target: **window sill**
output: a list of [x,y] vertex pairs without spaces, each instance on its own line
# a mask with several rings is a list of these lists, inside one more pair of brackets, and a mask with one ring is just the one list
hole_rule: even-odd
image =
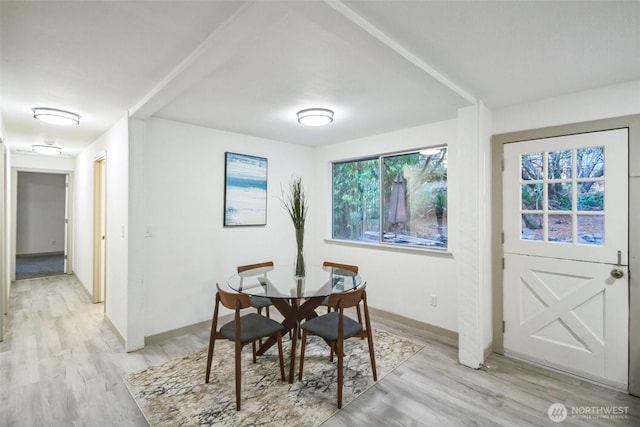
[[332,244],[357,247],[394,252],[413,253],[434,256],[440,256],[449,258],[453,258],[453,253],[448,250],[450,249],[436,249],[427,247],[423,247],[411,245],[402,245],[393,244],[346,240],[332,239],[324,239],[324,242],[328,244]]

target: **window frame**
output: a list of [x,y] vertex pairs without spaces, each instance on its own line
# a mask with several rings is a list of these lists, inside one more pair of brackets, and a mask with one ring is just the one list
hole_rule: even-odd
[[[330,205],[329,238],[325,241],[358,246],[364,246],[405,251],[432,252],[438,254],[451,254],[451,248],[448,236],[449,207],[448,166],[449,152],[450,148],[448,144],[439,144],[422,147],[375,154],[352,158],[330,161]],[[433,150],[444,151],[445,161],[444,186],[447,199],[446,205],[447,235],[444,246],[436,246],[411,243],[399,243],[384,240],[384,230],[383,210],[385,205],[383,184],[384,168],[384,159],[398,156],[416,154]],[[335,165],[370,161],[377,160],[378,182],[378,211],[379,215],[377,231],[378,235],[377,241],[362,239],[358,240],[338,237],[334,237],[335,229],[335,218],[334,179]]]

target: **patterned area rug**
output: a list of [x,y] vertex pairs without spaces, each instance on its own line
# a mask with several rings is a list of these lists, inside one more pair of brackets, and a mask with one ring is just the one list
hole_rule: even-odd
[[[169,426],[317,426],[337,412],[337,371],[335,363],[329,362],[329,348],[325,342],[315,337],[309,337],[307,343],[303,380],[297,381],[299,364],[296,364],[296,377],[292,385],[280,380],[276,345],[271,348],[253,364],[250,345],[243,347],[242,374],[241,411],[237,412],[235,406],[234,366],[233,345],[230,341],[218,340],[215,346],[210,384],[204,383],[207,354],[206,348],[141,372],[124,377],[124,381],[133,397],[152,427]],[[372,376],[366,340],[350,339],[345,342],[343,407],[374,384]],[[374,330],[374,343],[378,381],[422,348],[422,346],[385,331]],[[288,375],[290,341],[284,338],[285,375]]]

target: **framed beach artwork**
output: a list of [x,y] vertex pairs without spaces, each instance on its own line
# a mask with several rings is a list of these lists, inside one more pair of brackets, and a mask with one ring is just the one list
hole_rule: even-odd
[[224,212],[224,226],[255,226],[266,225],[267,217],[267,172],[268,160],[265,158],[241,154],[225,152],[225,189]]

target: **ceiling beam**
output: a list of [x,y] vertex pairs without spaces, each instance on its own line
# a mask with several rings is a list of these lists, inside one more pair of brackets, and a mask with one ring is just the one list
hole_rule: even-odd
[[478,99],[467,91],[455,83],[424,61],[418,57],[378,28],[343,3],[339,0],[324,0],[326,3],[352,22],[401,56],[414,65],[469,102],[473,105],[478,104]]
[[212,32],[205,40],[171,71],[146,95],[129,110],[129,117],[140,119],[147,119],[155,114],[196,83],[204,78],[214,70],[227,62],[229,58],[236,54],[246,40],[257,37],[264,31],[265,23],[275,22],[281,18],[283,9],[262,7],[261,2],[247,1],[221,25]]

